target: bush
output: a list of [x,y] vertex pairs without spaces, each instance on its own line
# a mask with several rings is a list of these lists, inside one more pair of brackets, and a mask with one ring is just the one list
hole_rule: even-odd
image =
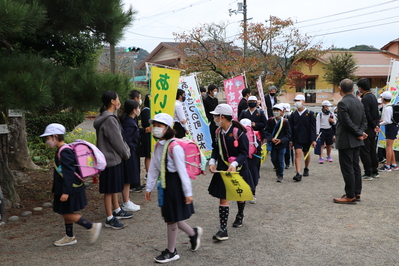
[[57,123],[61,124],[65,127],[67,132],[71,131],[78,125],[83,122],[84,118],[84,113],[78,112],[64,112],[50,116],[30,117],[27,113],[26,120],[26,129],[28,140],[31,138],[35,138],[36,136],[40,136],[44,131],[47,125],[53,123]]

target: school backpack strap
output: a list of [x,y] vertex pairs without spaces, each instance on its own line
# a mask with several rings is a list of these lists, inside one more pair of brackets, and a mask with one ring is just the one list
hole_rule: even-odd
[[[60,164],[61,165],[57,166],[54,160],[54,167],[58,174],[63,178],[64,178],[62,170],[61,161],[61,154],[62,150],[66,149],[67,148],[71,149],[73,152],[73,150],[69,144],[63,144],[59,149],[58,153],[57,154],[58,159],[59,157]],[[80,175],[76,173],[76,171],[75,170],[75,174],[82,182],[80,184],[76,184],[74,183],[71,185],[75,188],[77,188],[83,185],[84,181],[80,176]]]
[[[165,189],[166,187],[166,176],[167,158],[166,158],[169,145],[171,141],[175,141],[172,139],[168,139],[170,140],[166,140],[165,143],[162,154],[161,161],[160,166],[161,164],[160,171],[160,175],[158,179],[159,180],[160,180],[162,188]],[[158,144],[157,142],[156,146],[156,148]]]

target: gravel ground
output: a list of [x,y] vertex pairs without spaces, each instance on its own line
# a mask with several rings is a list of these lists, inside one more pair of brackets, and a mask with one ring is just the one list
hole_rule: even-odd
[[[257,190],[257,204],[247,204],[245,211],[244,226],[236,229],[231,226],[237,211],[236,202],[231,202],[229,225],[229,240],[216,243],[212,241],[212,235],[218,231],[218,200],[208,195],[207,188],[212,175],[208,173],[193,180],[195,214],[187,221],[191,226],[201,226],[204,230],[201,248],[196,252],[190,252],[188,238],[182,231],[179,234],[176,246],[181,258],[171,264],[178,265],[399,265],[399,240],[397,183],[399,171],[381,173],[379,179],[363,182],[362,201],[355,205],[342,205],[333,203],[332,198],[344,195],[344,183],[339,169],[337,151],[333,150],[334,163],[317,164],[317,157],[313,155],[310,167],[310,175],[298,183],[291,181],[294,174],[294,168],[285,171],[285,179],[283,183],[277,183],[269,158],[261,168],[261,178]],[[0,228],[0,265],[152,265],[154,256],[159,255],[160,251],[166,248],[166,226],[163,221],[156,201],[145,202],[143,193],[131,193],[131,200],[143,208],[130,219],[123,221],[127,227],[121,231],[104,228],[97,242],[92,245],[88,244],[88,234],[82,227],[75,225],[75,233],[79,241],[76,245],[64,247],[54,247],[52,242],[64,236],[63,218],[49,210],[41,215],[34,215],[25,223],[9,224]],[[92,221],[105,221],[103,202],[90,203],[98,206],[91,213],[81,212]]]

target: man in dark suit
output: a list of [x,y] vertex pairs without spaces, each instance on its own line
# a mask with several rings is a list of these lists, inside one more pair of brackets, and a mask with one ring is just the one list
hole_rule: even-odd
[[336,147],[339,152],[339,161],[341,170],[345,184],[345,194],[340,198],[335,198],[333,199],[335,203],[346,204],[356,204],[356,201],[360,201],[360,197],[362,186],[362,182],[361,171],[359,163],[359,148],[364,145],[363,140],[367,138],[367,134],[365,132],[367,128],[367,121],[363,105],[353,94],[353,81],[349,79],[343,79],[340,84],[339,89],[340,95],[344,98],[337,104],[338,112],[338,122],[336,130]]
[[267,109],[267,113],[268,117],[266,118],[270,118],[273,117],[273,109],[272,109],[274,105],[278,103],[278,100],[276,95],[277,91],[277,88],[274,86],[272,86],[268,88],[268,90],[269,94],[265,96],[265,101]]
[[218,89],[216,85],[212,84],[208,86],[208,95],[203,101],[205,111],[209,124],[210,132],[212,140],[213,143],[215,139],[215,132],[217,127],[214,121],[213,115],[209,112],[213,112],[218,104],[218,99],[216,98]]
[[243,89],[241,93],[242,93],[242,97],[238,105],[237,117],[239,117],[241,115],[242,111],[247,109],[248,108],[248,104],[247,102],[248,98],[250,95],[250,89],[246,88],[244,89]]

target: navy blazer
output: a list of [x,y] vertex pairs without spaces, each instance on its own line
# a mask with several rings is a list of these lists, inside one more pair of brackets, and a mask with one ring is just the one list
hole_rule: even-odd
[[297,110],[292,113],[289,120],[290,124],[292,137],[291,136],[291,141],[294,143],[309,144],[316,140],[316,119],[313,111],[306,109],[300,116]]
[[140,142],[140,133],[139,128],[136,122],[136,120],[129,116],[126,116],[123,122],[122,121],[123,132],[123,136],[130,149],[131,155],[133,152],[137,152]]
[[52,192],[57,195],[68,194],[68,195],[80,192],[85,189],[85,184],[75,175],[75,171],[80,174],[78,167],[74,166],[77,164],[75,153],[70,148],[66,148],[61,151],[60,156],[62,158],[58,158],[58,148],[55,157],[55,164],[57,168],[61,167],[61,170],[63,175],[62,177],[54,167],[53,179],[53,183]]
[[251,114],[248,108],[242,111],[239,117],[239,120],[246,118],[250,120],[256,124],[254,125],[256,126],[252,127],[254,131],[260,131],[262,137],[265,138],[265,129],[267,121],[264,111],[258,108],[256,108],[256,110]]
[[338,120],[336,130],[336,149],[346,149],[359,147],[364,145],[364,141],[356,138],[362,136],[367,128],[367,119],[365,113],[363,104],[352,94],[349,94],[344,96],[337,106],[338,110]]
[[234,126],[232,125],[227,133],[223,135],[221,127],[219,128],[220,132],[216,133],[216,139],[213,143],[213,148],[211,158],[214,158],[217,162],[217,170],[223,170],[223,171],[228,169],[228,165],[225,164],[222,159],[219,152],[218,138],[220,137],[221,147],[224,159],[227,163],[229,157],[236,157],[236,160],[239,166],[246,164],[248,156],[249,150],[249,142],[246,134],[242,130],[238,129],[237,133],[238,139],[238,147],[234,147],[234,143],[235,139],[233,134],[233,130]]
[[[283,126],[278,136],[274,138],[279,139],[282,141],[278,144],[276,145],[273,144],[273,149],[281,149],[286,148],[287,144],[291,138],[291,128],[289,123],[287,119],[283,119]],[[267,141],[271,141],[274,137],[278,131],[280,127],[280,123],[276,126],[277,122],[274,118],[270,118],[267,122],[266,128],[265,131],[265,137]]]
[[241,98],[241,99],[238,105],[237,116],[238,117],[239,117],[242,111],[248,108],[248,103],[246,98]]

